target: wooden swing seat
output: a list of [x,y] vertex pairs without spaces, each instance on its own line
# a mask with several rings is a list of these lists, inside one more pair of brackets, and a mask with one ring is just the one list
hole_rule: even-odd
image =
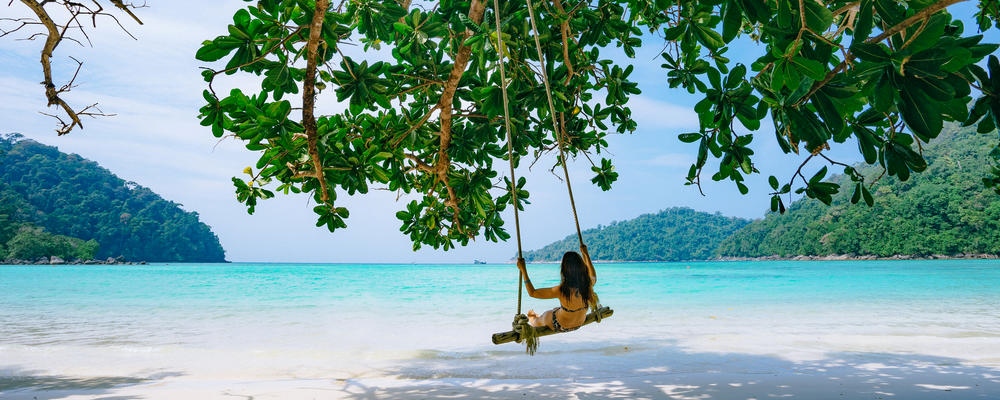
[[[492,334],[492,340],[494,344],[500,344],[512,342],[520,342],[521,338],[519,333],[512,330],[509,331]],[[609,307],[603,306],[594,312],[588,313],[583,325],[586,325],[596,321],[598,316],[594,314],[599,314],[602,319],[612,316],[614,311]],[[546,326],[544,327],[535,327],[537,337],[552,335],[559,333]]]

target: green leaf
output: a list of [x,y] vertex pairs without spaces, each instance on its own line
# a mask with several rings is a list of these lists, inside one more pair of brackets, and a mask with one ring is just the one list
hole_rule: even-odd
[[805,1],[799,4],[805,4],[805,12],[806,26],[814,32],[824,32],[828,30],[833,20],[833,15],[831,10],[825,5],[815,1]]
[[889,26],[893,26],[899,24],[907,15],[905,8],[894,0],[874,0],[874,6],[883,23]]
[[726,42],[723,39],[722,35],[710,28],[694,23],[690,25],[698,40],[699,43],[710,49],[715,50],[724,47]]
[[826,175],[829,169],[825,166],[823,166],[814,174],[812,178],[809,179],[809,183],[813,184],[821,182]]
[[788,65],[784,62],[777,62],[771,74],[770,88],[773,92],[780,93],[783,87],[789,84],[788,79]]
[[793,135],[801,141],[805,141],[806,151],[811,152],[823,145],[830,139],[830,133],[827,127],[818,118],[815,113],[796,110],[792,109],[787,111]]
[[901,181],[907,181],[910,175],[910,171],[921,172],[927,168],[926,160],[912,149],[913,138],[907,134],[899,133],[892,140],[887,142],[884,151],[884,165],[889,174],[898,176]]
[[244,27],[250,24],[251,16],[247,9],[239,9],[234,15],[233,20],[235,25],[239,27]]
[[602,190],[607,191],[611,189],[612,183],[616,181],[619,173],[615,172],[611,160],[605,158],[601,160],[601,167],[596,166],[592,167],[592,171],[596,173],[595,177],[591,179],[591,182],[599,186]]
[[911,52],[916,53],[932,47],[938,44],[944,34],[947,24],[952,20],[948,13],[938,13],[933,15],[927,20],[926,24],[918,24],[910,29],[911,34],[920,33],[914,37],[908,37],[905,48]]
[[949,81],[942,79],[928,79],[915,78],[911,79],[904,79],[906,87],[919,91],[935,101],[940,102],[946,102],[956,98],[956,91]]
[[776,22],[776,27],[786,29],[792,28],[795,18],[798,14],[798,12],[792,5],[792,1],[788,0],[776,0],[776,10],[774,10],[774,19],[771,21]]
[[873,109],[881,113],[886,113],[891,110],[896,101],[897,91],[888,75],[892,72],[884,72],[875,82],[875,89],[872,95],[872,103]]
[[866,163],[873,164],[877,161],[878,151],[874,133],[868,127],[857,125],[853,125],[852,128],[858,143],[859,151],[861,152]]
[[804,75],[816,81],[822,81],[826,76],[825,65],[817,61],[806,58],[804,57],[799,56],[790,58],[790,62],[794,64],[796,68]]
[[874,25],[874,0],[860,0],[860,7],[856,17],[856,21],[853,34],[854,39],[853,40],[854,43],[861,43],[871,35]]
[[228,36],[221,36],[211,41],[204,41],[196,54],[196,59],[207,62],[214,62],[220,60],[228,55],[244,43],[244,41]]
[[741,10],[736,2],[731,1],[724,3],[722,10],[723,25],[722,36],[722,40],[727,43],[731,42],[740,32],[742,28],[743,18]]
[[820,90],[813,94],[810,100],[817,111],[829,128],[830,131],[838,142],[841,142],[845,139],[839,135],[846,129],[846,123],[840,110],[835,103],[836,100],[830,97],[826,91]]
[[771,17],[771,10],[766,2],[755,0],[736,0],[745,14],[746,14],[751,23],[763,22]]
[[890,60],[890,54],[884,44],[880,43],[862,43],[853,43],[850,49],[854,56],[864,61],[880,64],[883,63],[888,63]]
[[897,87],[900,95],[900,101],[898,104],[902,118],[912,132],[925,142],[929,142],[933,138],[937,137],[943,127],[943,121],[940,114],[937,111],[936,102],[918,89],[903,86],[905,87]]
[[679,140],[685,143],[692,143],[699,140],[703,137],[703,135],[699,133],[683,133],[679,135],[678,136]]
[[786,210],[782,200],[779,195],[776,194],[771,196],[771,211],[781,213],[779,214],[784,214]]
[[745,64],[737,64],[727,76],[725,82],[725,89],[735,89],[741,85],[744,81],[745,75],[747,71]]

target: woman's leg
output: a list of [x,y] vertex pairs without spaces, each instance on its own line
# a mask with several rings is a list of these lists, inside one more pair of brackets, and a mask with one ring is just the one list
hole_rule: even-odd
[[546,326],[552,329],[554,329],[552,321],[553,315],[553,310],[546,311],[540,316],[533,310],[529,310],[527,314],[529,320],[529,324],[535,327],[539,327]]

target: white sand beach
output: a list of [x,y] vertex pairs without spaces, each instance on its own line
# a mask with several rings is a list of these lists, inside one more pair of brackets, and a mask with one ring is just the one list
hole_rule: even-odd
[[[60,360],[38,353],[32,369],[0,371],[0,399],[18,400],[231,399],[532,399],[777,399],[1000,399],[1000,365],[917,353],[905,354],[877,351],[828,353],[812,359],[793,360],[776,355],[715,351],[693,351],[668,342],[648,344],[602,346],[592,341],[561,342],[558,337],[546,337],[537,356],[524,355],[519,345],[512,344],[476,352],[416,352],[399,359],[376,351],[364,351],[351,355],[320,351],[312,355],[301,352],[249,352],[242,354],[143,354],[100,358],[92,353]],[[599,330],[578,335],[600,336]],[[941,343],[948,340],[940,338],[926,343]],[[933,354],[936,349],[929,348],[922,353]]]
[[788,398],[807,399],[988,399],[1000,397],[1000,368],[969,364],[957,359],[931,356],[869,353],[835,354],[821,360],[791,361],[769,356],[737,354],[691,353],[672,347],[599,348],[592,351],[542,352],[533,357],[503,351],[481,354],[472,358],[456,359],[454,354],[424,355],[422,359],[384,361],[351,371],[316,373],[261,368],[229,371],[136,371],[120,375],[89,375],[80,370],[71,375],[50,371],[0,371],[0,398],[13,400],[236,399],[417,399],[440,398],[463,399],[758,399]]

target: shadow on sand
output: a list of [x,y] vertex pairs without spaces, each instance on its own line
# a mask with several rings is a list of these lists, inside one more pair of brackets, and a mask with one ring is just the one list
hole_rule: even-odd
[[534,357],[525,356],[522,351],[501,350],[479,353],[449,353],[429,352],[394,370],[381,371],[390,378],[382,380],[348,380],[342,389],[347,399],[439,398],[460,399],[663,399],[693,400],[718,399],[897,399],[901,400],[1000,399],[1000,369],[966,364],[957,359],[907,354],[851,353],[830,354],[822,360],[791,362],[778,356],[687,352],[674,346],[660,346],[647,348],[618,346],[592,347],[581,345],[555,350],[541,351]]
[[[777,355],[692,352],[666,342],[629,346],[597,343],[549,343],[532,358],[516,345],[497,347],[484,351],[455,352],[427,351],[410,358],[389,361],[381,368],[375,368],[351,377],[257,381],[227,381],[198,386],[203,398],[298,399],[561,399],[673,399],[677,400],[858,399],[929,400],[1000,399],[1000,368],[968,364],[958,359],[915,354],[835,353],[818,360],[792,361]],[[166,387],[153,385],[184,374],[165,373],[143,377],[79,377],[46,375],[36,371],[0,367],[0,400],[51,400],[62,399],[113,400],[172,399],[185,392],[176,391],[182,386]],[[150,392],[151,385],[160,391]]]
[[73,376],[45,375],[38,371],[26,370],[14,367],[0,367],[0,399],[11,400],[48,400],[59,399],[74,396],[87,396],[91,398],[103,400],[137,400],[143,397],[127,396],[117,396],[112,394],[114,390],[126,387],[150,383],[162,379],[181,375],[176,373],[162,373],[143,378],[124,376]]

